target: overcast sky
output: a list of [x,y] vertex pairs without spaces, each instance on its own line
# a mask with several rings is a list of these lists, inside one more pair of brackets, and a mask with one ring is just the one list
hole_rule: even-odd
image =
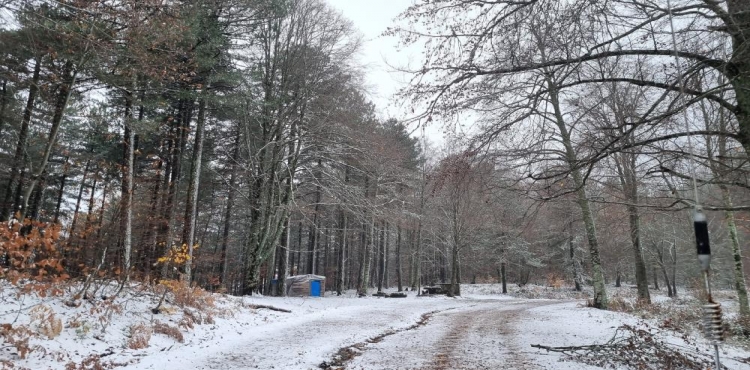
[[383,115],[388,116],[397,114],[390,105],[390,96],[397,91],[404,81],[404,77],[392,72],[387,64],[402,65],[409,62],[409,53],[405,51],[396,50],[397,40],[392,37],[381,36],[387,27],[393,25],[393,19],[397,16],[411,4],[411,0],[327,0],[332,6],[342,12],[345,17],[352,21],[354,25],[364,36],[361,59],[361,63],[366,66],[368,90],[373,94],[371,98],[377,105]]
[[[402,119],[404,108],[391,97],[402,86],[407,82],[408,76],[401,73],[394,72],[392,66],[403,67],[420,61],[419,50],[413,48],[401,50],[397,49],[397,38],[381,36],[388,26],[392,26],[396,17],[409,6],[413,3],[413,0],[327,0],[330,5],[342,12],[345,17],[352,21],[355,27],[362,33],[364,40],[360,62],[366,67],[366,82],[371,99],[377,106],[380,114],[385,118],[391,118]],[[426,134],[431,142],[438,144],[443,141],[440,127],[428,127]],[[411,124],[408,129],[415,130],[417,125]],[[421,130],[416,130],[415,135],[419,134]]]

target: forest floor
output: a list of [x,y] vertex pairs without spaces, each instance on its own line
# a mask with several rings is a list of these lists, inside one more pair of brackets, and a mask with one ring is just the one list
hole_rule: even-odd
[[[116,287],[101,285],[96,298],[69,302],[75,289],[62,289],[59,295],[21,293],[16,286],[0,285],[0,369],[253,369],[564,369],[639,368],[640,363],[649,368],[710,368],[712,347],[697,331],[697,300],[687,295],[675,300],[655,294],[653,307],[645,309],[633,305],[633,288],[612,289],[613,303],[621,311],[604,311],[586,307],[585,293],[537,286],[511,287],[511,294],[498,294],[498,285],[462,285],[463,297],[417,297],[411,291],[407,298],[355,297],[354,293],[320,298],[236,297],[190,290],[168,298],[159,312],[152,311],[162,296],[152,288],[132,286],[114,299],[105,299]],[[731,369],[750,369],[750,352],[745,341],[732,338],[720,348],[725,367]],[[730,293],[725,293],[723,303],[728,324],[732,322],[734,308]],[[570,347],[567,353],[558,352],[560,346]],[[532,345],[552,347],[552,352]]]

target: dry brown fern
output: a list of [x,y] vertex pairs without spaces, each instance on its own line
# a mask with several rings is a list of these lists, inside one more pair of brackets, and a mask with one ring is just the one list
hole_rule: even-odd
[[28,354],[39,346],[31,347],[28,340],[36,334],[25,325],[21,325],[13,327],[11,324],[2,324],[0,327],[0,337],[2,337],[5,342],[16,349],[18,355],[21,359],[25,359]]
[[62,320],[56,316],[55,312],[49,307],[45,305],[37,305],[30,310],[31,322],[31,326],[40,334],[52,339],[53,339],[61,334],[63,327]]
[[65,369],[68,370],[105,370],[112,369],[116,366],[111,363],[102,363],[99,355],[94,354],[87,357],[79,363],[71,362],[67,363]]

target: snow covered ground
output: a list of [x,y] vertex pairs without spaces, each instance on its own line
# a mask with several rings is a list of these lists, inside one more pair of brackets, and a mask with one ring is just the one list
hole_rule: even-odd
[[[656,336],[677,348],[683,347],[691,353],[708,354],[711,349],[705,340],[690,333],[681,333],[659,328],[658,319],[644,320],[630,314],[586,308],[579,295],[563,290],[552,292],[557,299],[528,299],[521,296],[541,296],[545,287],[532,287],[523,292],[513,287],[515,297],[498,293],[495,285],[461,286],[465,296],[459,298],[435,297],[379,298],[375,297],[357,298],[351,293],[342,297],[308,298],[234,297],[219,295],[204,297],[206,307],[199,309],[168,304],[158,313],[151,312],[161,297],[148,289],[130,288],[116,300],[83,301],[77,308],[65,305],[73,291],[65,291],[62,296],[42,298],[31,294],[18,295],[14,287],[3,285],[0,289],[0,323],[5,331],[0,349],[0,368],[57,369],[93,369],[113,367],[127,369],[288,369],[342,368],[353,369],[592,369],[601,368],[576,362],[560,353],[532,347],[538,345],[557,347],[606,343],[622,324],[654,331]],[[750,364],[741,361],[750,357],[750,353],[727,345],[722,347],[725,366],[731,369],[750,369]],[[29,351],[22,360],[24,333],[28,338]],[[59,335],[54,333],[54,323],[59,319],[62,325]],[[281,312],[259,307],[266,305],[292,312]]]

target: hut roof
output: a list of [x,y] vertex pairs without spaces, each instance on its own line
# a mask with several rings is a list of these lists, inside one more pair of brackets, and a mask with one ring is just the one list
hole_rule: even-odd
[[289,276],[286,281],[293,282],[303,282],[317,280],[324,280],[327,278],[324,276],[317,275],[311,274],[307,274],[305,275],[301,275]]

